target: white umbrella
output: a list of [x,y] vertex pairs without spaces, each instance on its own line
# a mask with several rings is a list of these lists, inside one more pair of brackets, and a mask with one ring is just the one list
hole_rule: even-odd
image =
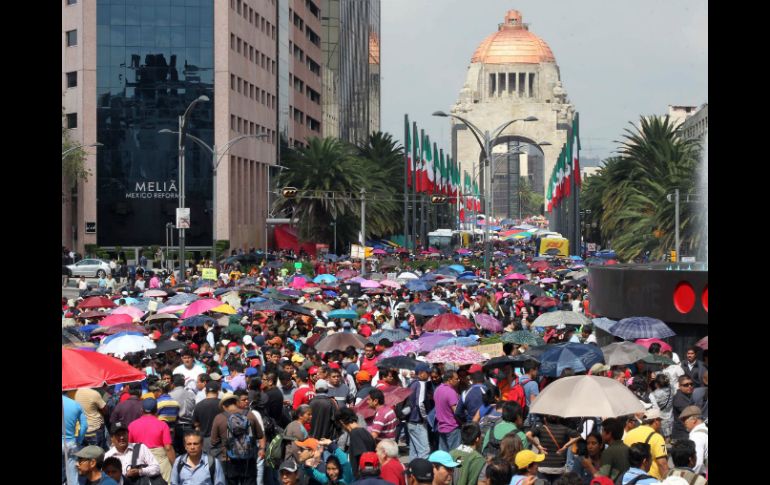
[[622,384],[611,378],[595,376],[582,375],[562,378],[546,386],[535,400],[530,409],[531,413],[564,417],[615,417],[643,412],[644,407],[640,400]]
[[409,280],[410,279],[419,279],[419,278],[416,274],[409,272],[402,272],[402,273],[398,275],[397,279]]
[[538,327],[543,327],[565,325],[589,325],[593,322],[582,314],[571,311],[558,310],[545,313],[537,317],[533,323],[533,326]]
[[124,355],[128,353],[152,349],[156,347],[155,343],[145,336],[137,335],[122,335],[112,339],[105,344],[98,347],[97,352],[104,354]]

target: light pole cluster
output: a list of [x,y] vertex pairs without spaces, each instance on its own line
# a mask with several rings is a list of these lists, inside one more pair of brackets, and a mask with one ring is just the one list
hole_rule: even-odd
[[524,118],[514,119],[504,123],[490,133],[488,130],[483,131],[471,122],[462,117],[452,114],[448,114],[442,111],[435,111],[432,116],[455,118],[467,126],[471,131],[481,148],[484,161],[483,167],[487,167],[491,176],[485,178],[486,183],[485,191],[487,195],[484,202],[485,215],[486,213],[484,240],[485,244],[484,261],[484,271],[489,274],[490,265],[491,248],[490,227],[491,215],[494,209],[493,182],[492,178],[496,172],[494,164],[495,158],[491,156],[492,149],[496,144],[502,133],[507,127],[517,121],[522,121],[529,122],[538,120],[538,118],[531,116]]

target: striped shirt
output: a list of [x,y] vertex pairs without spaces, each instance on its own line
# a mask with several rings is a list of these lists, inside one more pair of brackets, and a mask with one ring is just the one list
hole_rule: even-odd
[[162,394],[157,400],[157,413],[158,419],[169,424],[175,423],[178,417],[180,411],[180,407],[179,403],[167,394]]
[[396,428],[398,424],[398,420],[394,411],[390,406],[383,405],[377,408],[372,424],[368,428],[369,433],[378,432],[377,440],[390,439],[396,440]]

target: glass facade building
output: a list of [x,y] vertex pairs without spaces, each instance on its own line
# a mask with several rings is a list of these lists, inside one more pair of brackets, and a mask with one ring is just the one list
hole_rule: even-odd
[[339,125],[339,138],[352,143],[365,141],[371,132],[380,130],[380,0],[322,0],[322,47],[325,58],[325,66],[331,71],[328,82],[333,82],[336,88],[336,100],[324,100],[324,110],[333,111]]
[[[213,146],[214,112],[214,0],[97,0],[97,139],[104,145],[97,151],[97,243],[101,246],[141,246],[165,244],[166,223],[174,223],[179,193],[177,135],[157,133],[160,129],[178,130],[178,118],[192,101],[205,94],[211,101],[197,104],[188,119],[188,133]],[[188,246],[210,246],[212,239],[211,215],[212,205],[212,171],[210,154],[188,140],[186,147],[186,204],[191,210],[191,225],[186,234]]]

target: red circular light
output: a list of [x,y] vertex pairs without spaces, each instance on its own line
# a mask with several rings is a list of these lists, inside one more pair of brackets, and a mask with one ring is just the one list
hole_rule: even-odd
[[680,282],[676,287],[673,297],[674,306],[680,313],[685,314],[691,311],[695,304],[696,298],[694,290],[691,284],[687,282]]
[[702,293],[701,300],[705,311],[708,312],[708,286],[707,284]]

